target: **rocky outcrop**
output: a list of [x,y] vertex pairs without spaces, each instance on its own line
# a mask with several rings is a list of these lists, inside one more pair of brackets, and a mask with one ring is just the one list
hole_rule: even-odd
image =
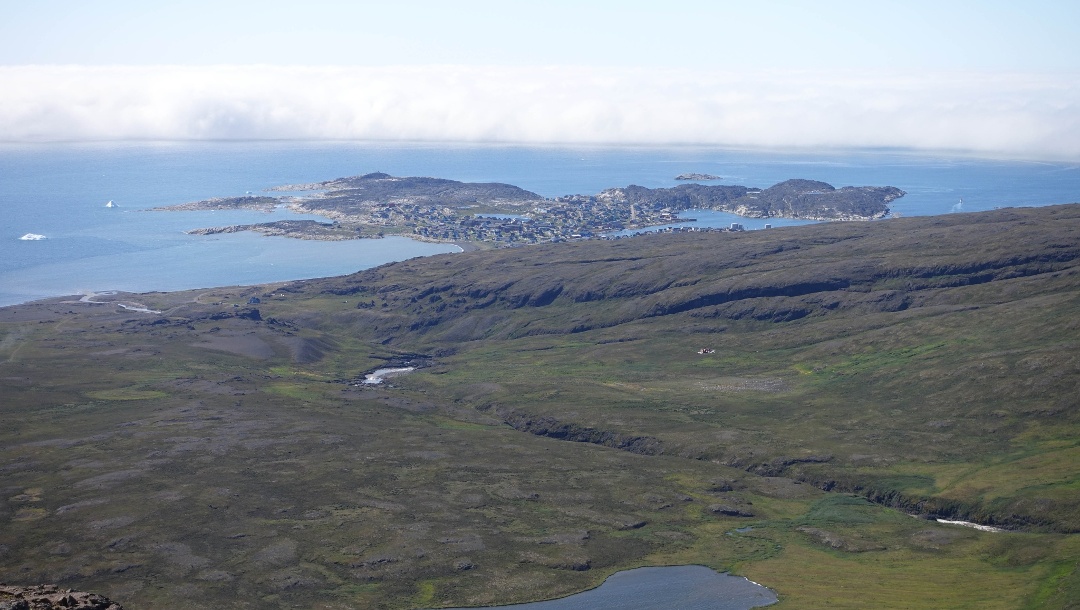
[[0,585],[0,610],[123,610],[121,605],[103,596],[93,593],[61,589],[57,585],[47,584],[46,585],[22,586]]
[[573,423],[563,422],[555,418],[546,416],[538,417],[512,410],[497,408],[496,412],[505,423],[516,430],[559,440],[595,444],[643,455],[658,455],[664,452],[661,443],[656,437],[631,435],[588,427]]
[[746,510],[722,504],[715,504],[708,507],[709,512],[719,515],[733,517],[740,517],[745,518],[754,516],[754,513]]

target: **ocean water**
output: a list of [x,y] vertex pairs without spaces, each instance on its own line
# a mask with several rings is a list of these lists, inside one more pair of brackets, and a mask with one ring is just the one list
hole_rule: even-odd
[[[748,151],[703,147],[556,147],[394,143],[196,142],[192,143],[0,144],[0,306],[86,291],[156,291],[257,283],[344,274],[392,261],[458,251],[454,245],[425,243],[403,238],[341,242],[314,242],[244,233],[209,236],[186,235],[185,229],[310,217],[285,212],[154,212],[147,209],[222,196],[237,196],[283,184],[317,181],[372,172],[510,183],[548,197],[572,194],[594,194],[606,188],[636,184],[649,187],[676,186],[675,176],[686,171],[721,175],[719,183],[766,187],[791,177],[821,180],[837,186],[891,185],[909,193],[890,205],[897,215],[926,215],[969,212],[1012,206],[1037,206],[1080,201],[1080,164],[998,160],[887,151],[806,152]],[[724,226],[737,221],[752,229],[769,222],[775,226],[797,223],[782,220],[758,221],[715,212],[692,211],[682,216],[695,218],[700,226]],[[37,240],[19,239],[29,234],[45,237]]]

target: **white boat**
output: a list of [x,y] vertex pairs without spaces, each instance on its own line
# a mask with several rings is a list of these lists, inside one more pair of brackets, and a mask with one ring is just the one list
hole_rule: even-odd
[[46,239],[46,236],[38,234],[31,233],[27,233],[18,239],[25,241],[35,241],[42,240]]
[[119,207],[111,200],[106,203],[104,207],[108,208],[112,208]]

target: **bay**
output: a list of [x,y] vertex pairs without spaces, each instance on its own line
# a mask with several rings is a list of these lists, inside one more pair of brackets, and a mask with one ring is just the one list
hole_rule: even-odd
[[[686,172],[712,173],[722,178],[713,183],[765,187],[789,178],[817,179],[837,186],[890,185],[906,190],[908,195],[890,204],[896,215],[932,215],[1017,206],[1037,206],[1080,201],[1080,164],[987,159],[886,150],[836,151],[753,151],[703,147],[577,147],[459,144],[338,142],[130,142],[106,143],[0,144],[0,306],[84,291],[124,290],[137,292],[260,283],[349,273],[395,260],[459,251],[455,245],[425,243],[403,238],[341,242],[314,242],[244,233],[206,236],[184,234],[194,228],[311,217],[286,212],[152,212],[147,209],[216,197],[255,194],[281,184],[311,182],[378,171],[404,176],[433,176],[459,180],[510,183],[548,197],[572,194],[594,194],[606,188],[636,184],[653,188],[679,185],[673,177]],[[697,226],[724,226],[739,221],[752,230],[767,222],[777,227],[799,221],[745,219],[712,211],[685,212]],[[27,234],[43,235],[44,240],[21,240]]]

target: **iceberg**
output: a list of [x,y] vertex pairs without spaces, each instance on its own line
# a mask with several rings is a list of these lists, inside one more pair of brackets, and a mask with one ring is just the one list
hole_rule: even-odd
[[42,240],[46,239],[46,236],[38,234],[31,233],[27,233],[18,239],[25,241],[33,241]]

